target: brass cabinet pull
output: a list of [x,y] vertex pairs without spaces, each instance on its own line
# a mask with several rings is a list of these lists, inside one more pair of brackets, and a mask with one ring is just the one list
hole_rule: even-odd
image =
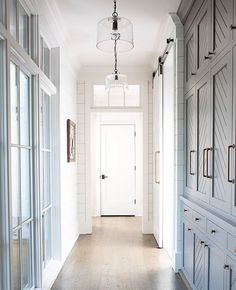
[[234,150],[235,149],[235,145],[233,144],[231,145],[229,145],[228,148],[228,181],[229,183],[233,183],[234,185],[235,180],[229,176],[232,174],[230,174],[231,170],[230,171],[231,163],[231,150]]
[[192,175],[192,176],[196,174],[193,172],[192,171],[192,154],[195,153],[195,150],[191,150],[190,153],[190,162],[189,160],[190,164],[189,166],[190,168],[190,175]]
[[210,176],[209,173],[209,151],[212,151],[214,149],[212,148],[208,148],[206,149],[207,155],[207,171],[206,169],[207,173],[207,177],[206,175],[207,178],[212,178],[211,174]]

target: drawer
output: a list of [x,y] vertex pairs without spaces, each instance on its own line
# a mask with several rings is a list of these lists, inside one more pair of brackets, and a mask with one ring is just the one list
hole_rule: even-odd
[[189,219],[192,220],[192,209],[184,204],[183,205],[183,215],[184,217]]
[[236,255],[236,237],[230,234],[228,234],[227,245],[227,249],[235,255]]
[[197,212],[195,211],[193,211],[192,214],[192,219],[195,225],[202,229],[205,233],[206,229],[206,218]]
[[221,244],[225,247],[226,247],[227,233],[220,227],[211,221],[209,220],[207,220],[207,233],[211,236],[214,241],[214,238],[217,242]]

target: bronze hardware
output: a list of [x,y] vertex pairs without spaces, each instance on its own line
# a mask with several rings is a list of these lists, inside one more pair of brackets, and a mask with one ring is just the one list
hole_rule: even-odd
[[209,151],[212,151],[214,149],[212,148],[208,148],[206,149],[207,155],[207,176],[206,177],[210,179],[211,178],[213,177],[210,175],[209,174]]
[[184,209],[184,212],[188,212],[188,210],[186,209]]
[[205,242],[204,241],[200,241],[200,244],[204,244]]
[[195,218],[195,221],[199,221],[201,219],[199,218]]
[[232,178],[230,178],[230,173],[231,169],[230,171],[231,157],[231,153],[230,155],[231,149],[235,149],[235,144],[231,144],[233,145],[229,145],[228,148],[228,181],[229,183],[233,183],[234,185],[235,180]]
[[216,230],[211,230],[211,234],[213,234],[213,236],[216,232]]
[[196,153],[194,152],[196,151],[192,150],[190,152],[190,175],[194,175],[194,172],[192,172],[192,153]]
[[231,25],[230,28],[232,30],[236,29],[236,25]]
[[208,245],[206,244],[203,246],[206,248],[208,248]]
[[188,231],[191,231],[193,229],[189,228],[188,227]]
[[209,51],[208,54],[211,55],[215,55],[215,54],[214,50],[213,52]]
[[192,72],[191,75],[194,76],[197,74]]
[[207,177],[207,175],[205,173],[205,154],[207,150],[207,148],[206,148],[204,149],[203,150],[203,177]]
[[230,266],[226,264],[225,263],[224,268],[225,270],[229,270]]
[[205,56],[204,59],[207,60],[211,59],[211,57],[209,56]]

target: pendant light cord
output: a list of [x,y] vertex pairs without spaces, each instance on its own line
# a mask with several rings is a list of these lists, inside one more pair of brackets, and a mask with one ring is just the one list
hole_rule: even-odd
[[116,76],[118,73],[117,62],[118,64],[117,50],[117,40],[114,40],[114,55],[115,59],[114,72]]
[[114,17],[118,17],[117,8],[117,0],[114,0],[114,11],[112,15]]

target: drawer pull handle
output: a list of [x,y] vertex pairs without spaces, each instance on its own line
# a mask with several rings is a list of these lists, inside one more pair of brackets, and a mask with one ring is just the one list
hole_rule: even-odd
[[188,231],[191,231],[191,228],[188,228]]
[[191,75],[194,76],[197,74],[193,72],[192,71]]
[[189,174],[193,176],[196,174],[192,171],[192,154],[195,153],[195,150],[191,150],[190,153],[190,157],[189,161],[190,159],[189,164],[190,162],[189,168],[189,172],[190,170]]
[[188,212],[188,210],[186,209],[184,209],[184,212]]
[[215,55],[215,52],[213,51],[209,51],[208,54],[211,55]]
[[226,264],[225,263],[224,268],[225,270],[229,270],[230,266]]
[[208,248],[208,245],[206,244],[203,246],[206,248]]
[[205,56],[204,59],[207,60],[211,59],[211,57],[209,56]]
[[235,145],[233,144],[231,145],[229,145],[228,148],[228,181],[229,183],[233,183],[233,185],[235,181],[233,178],[232,179],[230,175],[232,174],[230,174],[231,170],[230,171],[231,167],[231,150],[234,150],[235,149]]
[[214,235],[216,232],[216,230],[211,230],[211,234]]
[[195,221],[200,221],[200,218],[195,218]]
[[209,151],[212,151],[214,149],[212,148],[208,148],[206,149],[207,155],[206,159],[207,157],[207,170],[206,168],[207,172],[207,176],[206,177],[210,179],[213,177],[210,175],[209,174]]
[[230,26],[231,30],[232,30],[236,29],[236,25],[232,25]]
[[203,150],[203,177],[207,177],[207,174],[205,173],[206,171],[205,160],[206,162],[206,154],[205,154],[207,150],[207,148],[206,148],[204,149]]
[[200,241],[200,243],[201,245],[205,243],[204,241]]

